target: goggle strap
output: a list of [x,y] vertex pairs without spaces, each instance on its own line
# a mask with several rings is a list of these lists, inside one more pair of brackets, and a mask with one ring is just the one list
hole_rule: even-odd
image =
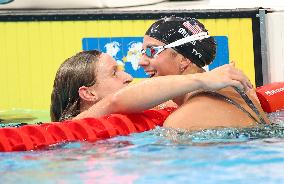
[[208,32],[200,32],[200,33],[189,36],[178,40],[169,44],[164,46],[164,48],[170,48],[179,46],[193,41],[200,40],[210,37],[207,33]]
[[166,49],[164,47],[160,47],[156,49],[158,49],[158,51],[154,54],[154,58],[155,57],[159,54],[164,50]]

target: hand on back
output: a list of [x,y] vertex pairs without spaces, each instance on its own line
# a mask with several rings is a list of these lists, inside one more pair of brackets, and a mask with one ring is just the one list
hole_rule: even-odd
[[247,90],[252,88],[252,85],[246,75],[240,70],[236,68],[234,63],[230,63],[219,67],[214,69],[213,70],[208,72],[203,73],[201,73],[205,75],[201,77],[201,80],[204,80],[203,87],[204,90],[218,90],[228,86],[237,87],[237,88],[246,92]]

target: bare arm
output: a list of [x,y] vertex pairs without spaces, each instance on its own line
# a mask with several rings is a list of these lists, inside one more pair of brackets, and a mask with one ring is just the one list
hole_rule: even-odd
[[157,77],[145,80],[139,83],[127,86],[113,94],[106,97],[94,105],[86,111],[80,114],[75,118],[92,117],[99,117],[113,113],[133,113],[148,109],[158,105],[161,103],[179,96],[199,89],[206,90],[217,90],[229,86],[234,86],[246,90],[248,87],[248,80],[243,73],[238,70],[231,64],[225,65],[209,72],[185,75],[174,75]]

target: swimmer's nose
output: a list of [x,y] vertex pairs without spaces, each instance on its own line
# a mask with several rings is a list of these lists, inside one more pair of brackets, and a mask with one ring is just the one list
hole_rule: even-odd
[[142,56],[138,64],[143,67],[147,66],[151,63],[150,62],[146,57],[147,56],[143,55]]
[[133,78],[130,74],[126,73],[126,75],[125,82],[123,83],[127,83],[127,84],[132,82],[133,80]]

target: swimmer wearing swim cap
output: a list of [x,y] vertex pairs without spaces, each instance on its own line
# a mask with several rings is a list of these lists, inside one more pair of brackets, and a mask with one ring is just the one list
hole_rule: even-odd
[[[185,18],[172,16],[160,19],[153,23],[146,32],[144,37],[142,49],[142,57],[139,63],[150,77],[154,77],[170,75],[181,75],[201,73],[207,72],[202,67],[210,64],[214,60],[216,53],[216,42],[202,23],[195,19],[191,18]],[[254,126],[258,124],[268,124],[269,122],[261,107],[253,89],[248,90],[246,94],[242,93],[242,97],[233,87],[228,87],[215,92],[202,90],[177,97],[173,100],[179,107],[175,112],[171,114],[163,126],[175,128],[182,128],[192,130],[197,130],[206,128],[229,127],[247,127]]]
[[[147,35],[152,38],[154,38],[166,44],[168,44],[187,37],[201,33],[208,33],[203,24],[201,24],[198,20],[191,18],[184,18],[176,17],[172,16],[167,18],[161,19],[156,22],[147,30],[145,35]],[[172,48],[173,49],[180,54],[189,59],[199,67],[203,67],[210,64],[214,60],[216,53],[216,43],[213,37],[209,36],[209,37],[200,40],[196,40],[189,42],[183,44]]]

